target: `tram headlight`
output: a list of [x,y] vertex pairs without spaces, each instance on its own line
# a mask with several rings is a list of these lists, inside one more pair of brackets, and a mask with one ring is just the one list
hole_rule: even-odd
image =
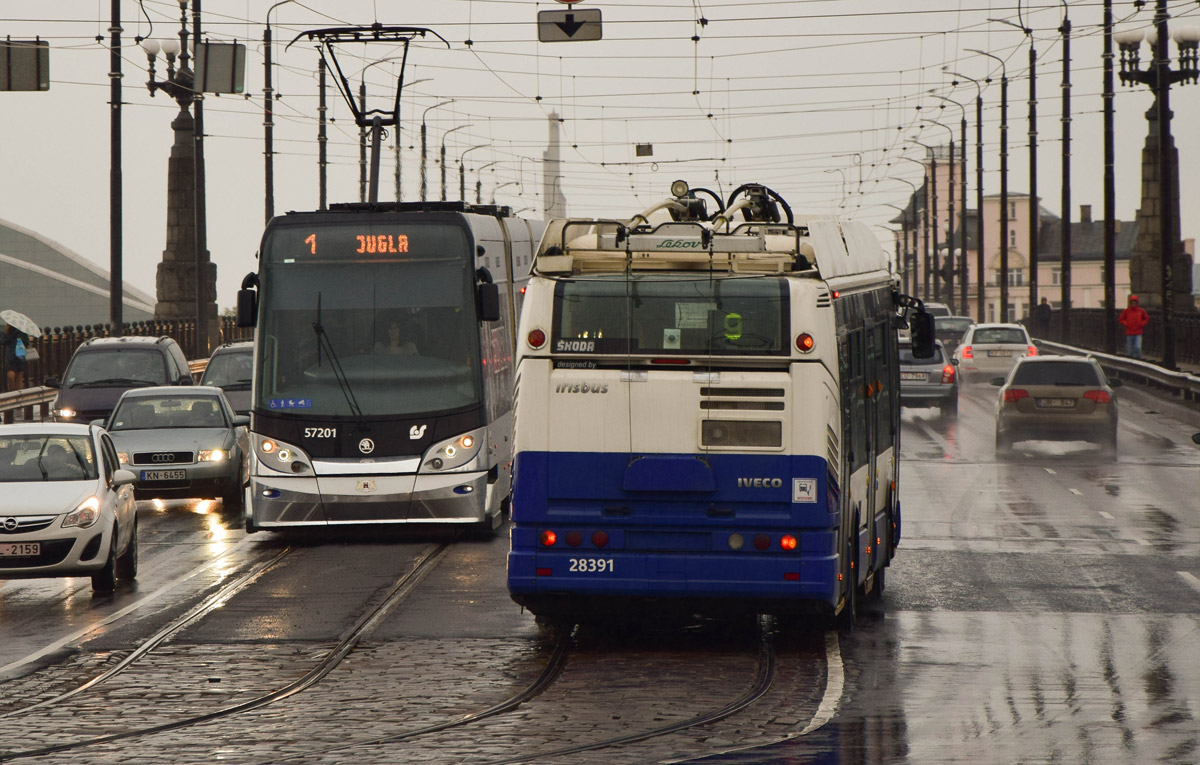
[[253,434],[254,452],[257,464],[276,472],[291,473],[313,472],[311,462],[307,454],[301,449],[281,441]]
[[426,453],[423,463],[422,472],[464,472],[486,469],[486,465],[482,464],[481,445],[486,437],[486,429],[478,429],[435,444]]

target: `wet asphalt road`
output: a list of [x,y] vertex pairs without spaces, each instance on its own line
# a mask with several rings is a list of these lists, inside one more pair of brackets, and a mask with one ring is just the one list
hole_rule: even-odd
[[[332,542],[245,533],[214,503],[141,505],[142,563],[137,585],[94,599],[86,579],[0,582],[0,752],[21,752],[43,744],[162,723],[253,698],[303,675],[424,555],[445,545],[443,555],[335,670],[311,688],[265,708],[163,733],[16,762],[274,762],[291,755],[301,762],[499,762],[688,720],[742,695],[755,678],[760,638],[753,622],[579,631],[565,668],[544,691],[516,709],[464,728],[380,745],[377,739],[486,708],[529,686],[547,664],[554,640],[508,599],[504,587],[505,540],[463,540],[444,533],[395,535],[386,539],[341,534]],[[1130,394],[1122,402],[1119,459],[1109,463],[1087,445],[1027,441],[1006,461],[993,456],[992,388],[968,388],[955,421],[921,409],[904,412],[902,484],[904,534],[882,603],[869,606],[852,635],[800,629],[774,633],[776,673],[768,691],[743,710],[704,726],[599,750],[544,756],[538,762],[1065,762],[1069,763],[1200,762],[1200,450],[1189,439],[1200,427],[1171,406]],[[3,718],[24,706],[60,693],[117,661],[156,630],[255,566],[271,562],[261,575],[120,674],[62,704]]]

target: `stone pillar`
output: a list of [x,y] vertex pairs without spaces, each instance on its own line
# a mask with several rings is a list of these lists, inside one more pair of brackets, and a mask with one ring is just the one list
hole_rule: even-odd
[[[183,107],[173,122],[174,141],[170,154],[168,168],[166,248],[157,269],[155,319],[194,321],[197,317],[195,302],[196,269],[195,248],[196,237],[194,197],[194,152],[193,119],[189,111]],[[219,328],[216,299],[216,266],[205,251],[203,266],[203,290],[204,312],[210,346],[215,346],[219,338]]]
[[[1131,293],[1138,295],[1142,308],[1160,310],[1162,306],[1162,294],[1160,218],[1163,200],[1160,199],[1158,106],[1156,101],[1147,113],[1149,132],[1142,152],[1141,177],[1141,204],[1136,217],[1138,229],[1129,264]],[[1179,213],[1179,173],[1178,152],[1172,138],[1166,149],[1172,177],[1169,203],[1173,212],[1172,250],[1175,254],[1173,268],[1172,289],[1174,296],[1174,312],[1191,312],[1195,310],[1191,296],[1192,274],[1192,257],[1185,252],[1181,239]],[[1127,301],[1127,295],[1116,295],[1117,308],[1123,308]]]

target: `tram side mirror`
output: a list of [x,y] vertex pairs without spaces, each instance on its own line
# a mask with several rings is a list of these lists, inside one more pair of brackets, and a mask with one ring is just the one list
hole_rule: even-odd
[[500,304],[500,295],[498,285],[491,283],[482,283],[477,285],[477,305],[479,320],[483,322],[499,321],[501,317]]
[[252,327],[256,326],[257,310],[257,288],[260,284],[256,273],[251,272],[244,277],[240,288],[237,294],[237,327]]
[[1195,433],[1192,437],[1193,442],[1199,445],[1200,445],[1200,433]]
[[936,348],[935,342],[934,319],[933,315],[921,310],[916,312],[909,317],[909,326],[912,345],[912,357],[923,359],[933,357]]

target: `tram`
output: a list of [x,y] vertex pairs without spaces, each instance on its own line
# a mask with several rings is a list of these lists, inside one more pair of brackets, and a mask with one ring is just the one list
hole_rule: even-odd
[[246,530],[362,524],[467,523],[489,533],[501,524],[510,489],[514,328],[532,255],[545,224],[513,217],[506,207],[424,202],[341,204],[326,211],[291,213],[271,219],[261,241],[258,270],[245,278],[238,298],[239,324],[256,326],[250,436],[252,456],[245,508]]
[[628,220],[562,219],[551,221],[537,251],[520,321],[515,412],[516,444],[508,582],[511,598],[540,617],[557,620],[625,614],[637,606],[663,611],[825,614],[852,626],[857,599],[880,593],[901,534],[897,333],[903,308],[917,307],[911,330],[917,354],[932,353],[932,323],[919,301],[903,295],[873,232],[863,223],[819,218],[799,220],[779,194],[761,185],[742,185],[727,199],[677,180],[670,198]]

